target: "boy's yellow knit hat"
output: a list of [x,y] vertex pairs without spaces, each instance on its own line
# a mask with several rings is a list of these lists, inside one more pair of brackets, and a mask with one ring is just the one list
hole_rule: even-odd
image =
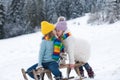
[[56,27],[52,24],[46,21],[42,21],[41,24],[41,31],[43,35],[45,35],[54,30],[55,28]]

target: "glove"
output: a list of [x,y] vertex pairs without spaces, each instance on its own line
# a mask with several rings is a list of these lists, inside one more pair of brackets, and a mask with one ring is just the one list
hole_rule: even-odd
[[38,76],[44,69],[42,66],[37,66],[36,68]]
[[36,70],[41,69],[39,70],[43,70],[45,69],[41,66],[37,66],[36,69]]

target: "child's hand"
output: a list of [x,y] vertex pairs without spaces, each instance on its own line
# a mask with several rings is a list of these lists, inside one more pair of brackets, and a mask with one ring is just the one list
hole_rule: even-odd
[[44,69],[42,66],[38,66],[37,65],[36,70],[41,69],[41,70]]
[[76,66],[74,64],[69,64],[70,68],[72,69]]
[[45,69],[43,67],[39,67],[39,65],[36,69],[37,71],[37,75],[38,75]]
[[39,68],[36,69],[38,70],[44,70],[44,68],[43,67],[39,67]]

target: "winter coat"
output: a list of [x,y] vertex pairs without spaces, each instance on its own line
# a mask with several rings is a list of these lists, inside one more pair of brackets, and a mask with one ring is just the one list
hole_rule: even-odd
[[[90,47],[89,43],[85,40],[77,38],[76,38],[72,35],[67,38],[68,39],[63,40],[63,43],[65,47],[65,52],[68,54],[69,58],[69,62],[70,64],[74,64],[76,60],[77,61],[86,63],[88,60],[90,56]],[[69,30],[66,30],[64,33],[64,34],[69,32]]]
[[42,63],[51,62],[52,61],[56,61],[54,60],[53,60],[51,55],[53,54],[53,41],[42,40],[39,54],[39,60],[38,58],[39,62],[38,60],[38,66],[41,67],[42,67]]

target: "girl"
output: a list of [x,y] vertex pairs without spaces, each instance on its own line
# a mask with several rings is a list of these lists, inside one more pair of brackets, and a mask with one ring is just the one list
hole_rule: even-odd
[[[74,61],[81,62],[85,63],[85,65],[83,65],[87,71],[88,75],[90,78],[94,78],[94,73],[92,69],[88,63],[87,62],[90,56],[90,46],[87,41],[81,39],[75,38],[72,36],[71,36],[70,32],[67,28],[67,24],[64,17],[60,17],[59,16],[58,21],[56,25],[56,28],[57,36],[63,40],[63,43],[65,47],[65,52],[68,53],[70,63],[71,67],[73,65],[74,67]],[[81,76],[84,77],[84,71],[82,66],[78,69],[80,69]]]
[[[39,59],[38,64],[36,64],[29,68],[27,71],[29,71],[36,68],[37,66],[37,70],[39,68],[43,68],[48,69],[52,72],[55,77],[56,80],[61,80],[62,76],[61,72],[60,72],[58,63],[57,60],[58,62],[60,55],[59,57],[60,51],[61,53],[64,49],[64,47],[60,40],[58,40],[55,36],[55,30],[54,32],[55,27],[54,25],[49,23],[46,21],[42,21],[41,24],[41,31],[44,36],[42,39],[41,46],[39,54]],[[33,78],[34,78],[32,73],[30,74],[31,73],[27,74],[32,77]]]

